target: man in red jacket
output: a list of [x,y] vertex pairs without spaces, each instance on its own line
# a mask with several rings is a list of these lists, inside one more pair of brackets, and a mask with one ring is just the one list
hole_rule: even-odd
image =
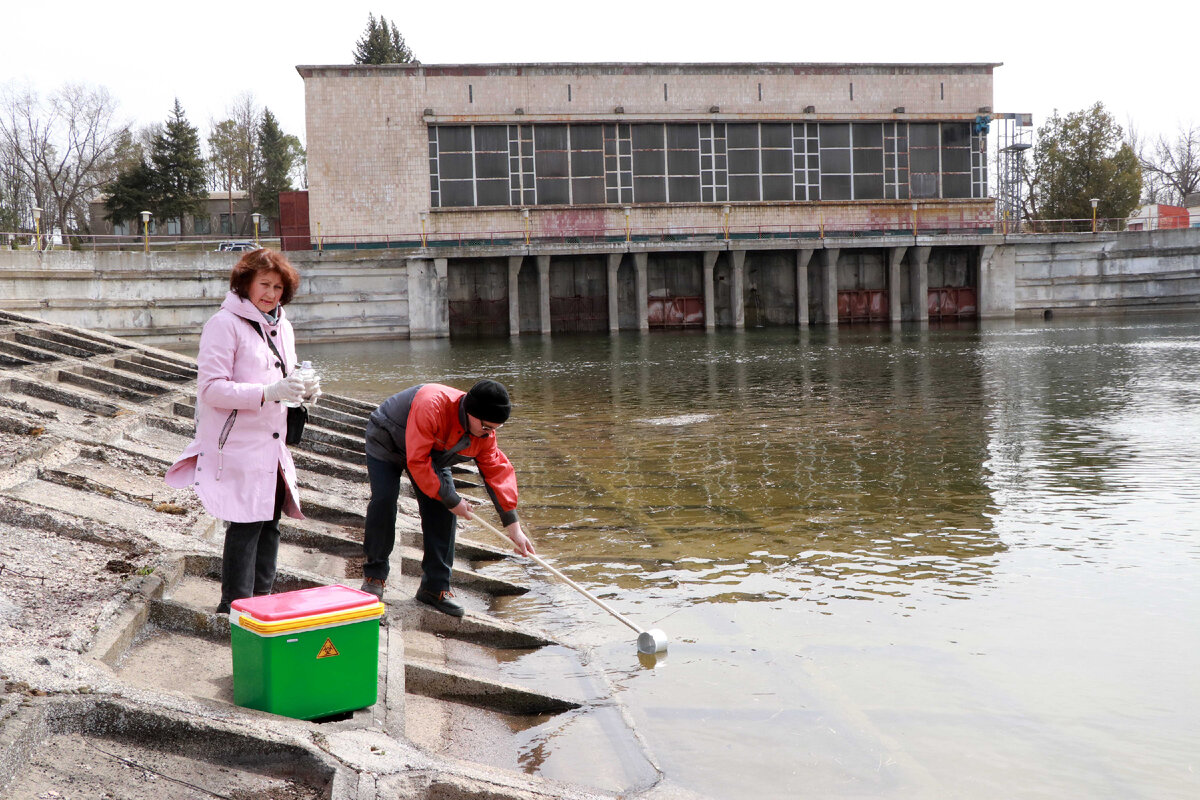
[[420,384],[393,395],[371,413],[366,430],[366,454],[371,493],[366,515],[364,538],[363,590],[382,598],[390,567],[389,560],[395,541],[395,524],[401,474],[407,471],[416,493],[423,534],[422,582],[415,599],[450,615],[462,616],[464,612],[450,588],[457,517],[470,518],[474,507],[456,493],[450,466],[474,459],[490,497],[518,555],[533,555],[534,546],[522,530],[517,514],[517,488],[514,468],[496,443],[496,431],[508,419],[512,408],[506,388],[496,380],[480,380],[467,392],[436,383]]

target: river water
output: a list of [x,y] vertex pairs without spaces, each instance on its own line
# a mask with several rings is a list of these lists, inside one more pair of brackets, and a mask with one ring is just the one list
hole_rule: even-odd
[[[920,327],[860,328],[343,344],[307,347],[329,390],[375,400],[416,382],[437,381],[466,388],[479,376],[507,383],[516,408],[499,441],[519,470],[522,515],[541,553],[643,627],[666,630],[671,642],[666,658],[638,660],[633,632],[562,586],[506,603],[498,612],[530,621],[592,654],[671,786],[711,798],[1194,798],[1200,796],[1200,315]],[[586,776],[587,733],[569,716],[522,730],[525,769],[565,780]]]

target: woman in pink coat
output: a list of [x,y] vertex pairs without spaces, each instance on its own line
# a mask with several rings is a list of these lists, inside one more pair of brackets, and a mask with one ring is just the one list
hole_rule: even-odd
[[298,519],[304,518],[299,506],[294,463],[285,443],[287,410],[283,402],[314,402],[320,391],[316,381],[307,387],[297,374],[293,330],[283,311],[298,287],[300,277],[283,255],[265,248],[246,253],[232,269],[229,291],[218,312],[205,323],[199,344],[195,437],[167,473],[165,482],[176,488],[192,486],[208,513],[227,522],[222,565],[222,594],[216,613],[228,613],[232,600],[270,593],[275,577],[281,512]]

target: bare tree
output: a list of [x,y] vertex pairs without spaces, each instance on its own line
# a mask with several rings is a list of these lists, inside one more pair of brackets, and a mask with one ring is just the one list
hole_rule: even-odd
[[1149,199],[1181,206],[1188,195],[1200,191],[1200,127],[1193,123],[1179,129],[1173,139],[1160,135],[1154,143],[1149,156],[1139,153]]
[[231,118],[235,124],[235,133],[238,179],[242,189],[247,192],[248,208],[256,210],[255,188],[260,181],[262,169],[262,161],[258,143],[258,133],[263,111],[251,93],[243,92],[237,99],[231,110]]
[[222,121],[210,123],[210,132],[207,140],[209,155],[209,181],[213,190],[223,190],[227,196],[228,214],[232,225],[234,209],[232,195],[235,186],[239,185],[237,178],[239,162],[237,125],[231,118]]
[[[227,110],[227,118],[219,121],[210,120],[210,132],[207,140],[209,181],[213,189],[229,192],[229,211],[231,226],[233,222],[232,190],[238,189],[246,191],[249,209],[256,209],[255,187],[261,182],[262,164],[258,133],[263,112],[251,93],[243,92]],[[232,234],[244,233],[248,222],[244,219],[239,229],[230,229]]]
[[68,83],[43,103],[32,89],[6,92],[0,105],[0,142],[24,182],[26,201],[43,209],[44,226],[48,231],[56,227],[65,233],[89,229],[87,203],[95,193],[115,176],[122,147],[128,144],[129,124],[116,119],[117,103],[105,88]]

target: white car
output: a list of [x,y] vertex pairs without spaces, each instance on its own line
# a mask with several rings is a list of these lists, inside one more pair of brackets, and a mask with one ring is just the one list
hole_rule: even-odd
[[253,251],[261,248],[260,246],[252,242],[244,241],[222,241],[218,245],[214,252],[236,252]]

